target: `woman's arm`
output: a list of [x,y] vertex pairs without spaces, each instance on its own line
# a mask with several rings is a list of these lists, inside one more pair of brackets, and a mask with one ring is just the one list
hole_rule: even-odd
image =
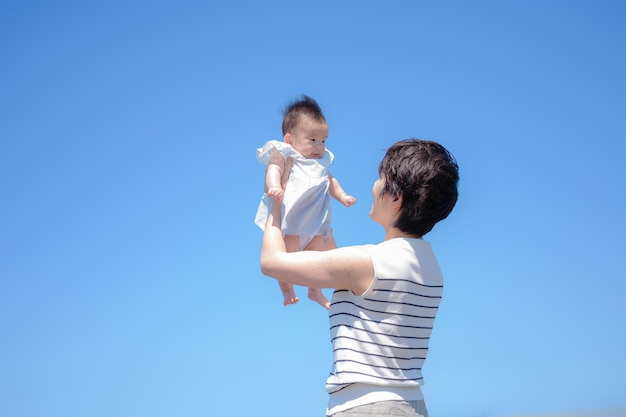
[[363,294],[370,286],[374,277],[374,269],[370,257],[364,249],[357,247],[347,247],[324,251],[304,251],[287,253],[280,226],[281,212],[281,204],[273,204],[264,234],[261,253],[261,270],[263,274],[277,279],[284,282],[315,288],[347,289],[358,295]]

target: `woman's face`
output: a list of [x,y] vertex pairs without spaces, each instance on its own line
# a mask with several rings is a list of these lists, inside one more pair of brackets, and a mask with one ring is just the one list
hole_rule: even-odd
[[386,229],[393,227],[400,209],[402,200],[401,197],[395,196],[388,193],[382,196],[381,195],[386,183],[385,175],[381,175],[380,178],[375,181],[372,190],[374,199],[370,213],[370,218],[381,225]]
[[385,197],[381,197],[381,193],[385,184],[385,180],[381,175],[374,183],[372,189],[373,198],[373,202],[372,207],[370,211],[370,218],[378,223],[382,223],[382,219],[381,217],[384,211],[383,203],[386,198]]

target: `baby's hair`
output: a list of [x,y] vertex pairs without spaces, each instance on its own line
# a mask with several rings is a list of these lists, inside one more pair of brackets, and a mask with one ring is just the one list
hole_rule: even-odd
[[304,95],[299,99],[289,104],[283,112],[283,122],[282,127],[283,135],[285,135],[292,132],[299,122],[301,117],[308,117],[312,120],[321,123],[325,123],[326,120],[318,103],[313,99],[305,95]]

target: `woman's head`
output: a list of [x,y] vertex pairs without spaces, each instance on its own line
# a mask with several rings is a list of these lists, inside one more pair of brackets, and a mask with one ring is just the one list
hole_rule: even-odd
[[393,225],[401,231],[414,236],[420,237],[430,232],[436,223],[446,218],[455,206],[458,196],[458,183],[459,179],[458,166],[453,156],[441,145],[435,142],[416,139],[409,139],[398,142],[389,148],[379,166],[379,174],[385,181],[379,196],[374,197],[401,198],[401,203],[396,220]]

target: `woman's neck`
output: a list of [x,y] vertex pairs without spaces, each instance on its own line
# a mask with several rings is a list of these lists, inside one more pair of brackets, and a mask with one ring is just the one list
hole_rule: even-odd
[[390,228],[386,230],[385,239],[384,238],[385,241],[397,238],[416,238],[421,239],[422,237],[415,236],[404,232],[399,229],[394,227],[390,227]]

